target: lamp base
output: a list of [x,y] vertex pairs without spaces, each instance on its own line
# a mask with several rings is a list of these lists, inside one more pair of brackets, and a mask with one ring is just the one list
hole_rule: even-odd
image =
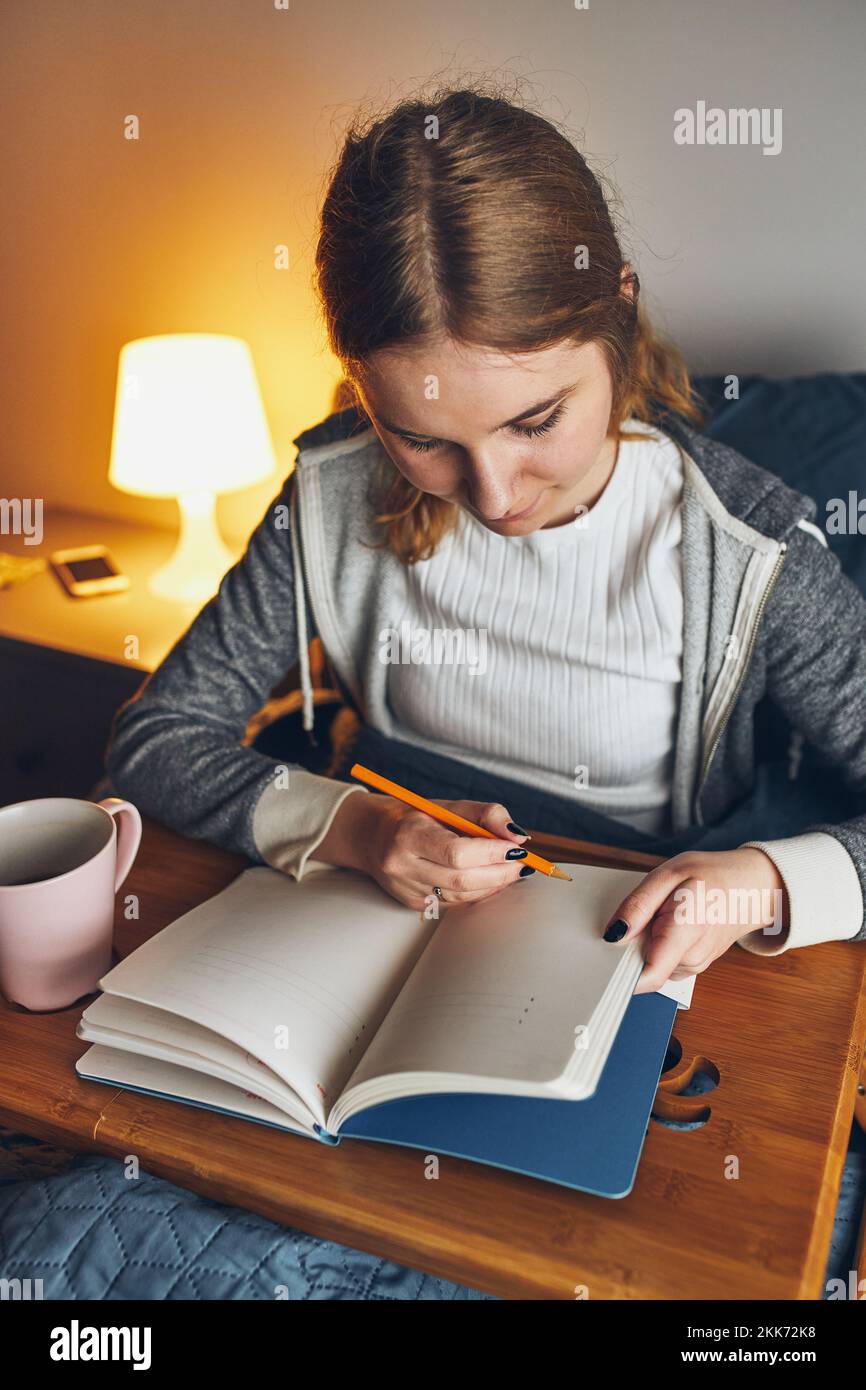
[[174,601],[203,602],[216,593],[223,576],[236,558],[220,538],[216,521],[216,499],[214,493],[182,493],[178,498],[180,513],[180,528],[177,545],[169,561],[151,576],[148,587],[155,596]]

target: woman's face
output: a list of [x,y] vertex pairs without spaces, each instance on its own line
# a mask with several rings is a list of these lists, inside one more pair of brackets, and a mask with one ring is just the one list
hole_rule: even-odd
[[434,346],[409,346],[378,351],[369,358],[360,387],[362,401],[379,438],[397,469],[418,489],[462,506],[493,532],[514,536],[566,523],[596,502],[611,475],[616,457],[616,439],[608,436],[613,387],[602,349],[596,344],[560,344],[514,360],[500,353],[443,338]]

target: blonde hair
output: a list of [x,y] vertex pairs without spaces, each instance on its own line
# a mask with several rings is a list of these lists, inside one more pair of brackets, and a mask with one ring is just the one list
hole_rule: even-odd
[[[544,117],[476,88],[458,88],[404,101],[370,123],[357,118],[347,133],[323,200],[316,256],[316,284],[330,345],[345,370],[339,398],[365,418],[361,392],[365,362],[375,350],[447,335],[460,342],[519,356],[566,341],[598,343],[605,356],[614,389],[608,432],[620,439],[636,438],[621,426],[630,416],[661,427],[668,413],[701,425],[704,415],[681,353],[654,333],[639,302],[639,278],[624,262],[613,220],[598,179],[571,141]],[[457,517],[457,505],[422,491],[410,483],[383,452],[375,523],[385,527],[383,541],[406,565],[430,557]],[[623,271],[633,290],[633,299],[623,293]],[[577,248],[582,248],[586,268],[576,269]]]

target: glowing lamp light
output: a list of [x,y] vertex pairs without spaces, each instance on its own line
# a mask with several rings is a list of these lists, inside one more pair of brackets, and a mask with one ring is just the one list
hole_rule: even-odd
[[210,598],[234,558],[218,533],[216,518],[216,496],[264,481],[274,473],[277,463],[249,346],[244,340],[226,335],[188,333],[155,336],[131,341],[120,349],[109,480],[119,490],[139,496],[177,498],[180,512],[179,542],[169,561],[151,577],[149,588],[160,597],[196,601]]

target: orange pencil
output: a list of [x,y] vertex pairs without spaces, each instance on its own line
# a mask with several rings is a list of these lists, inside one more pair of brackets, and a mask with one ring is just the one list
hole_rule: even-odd
[[[355,762],[350,770],[350,775],[428,814],[442,823],[476,837],[499,838],[494,833],[419,795]],[[529,851],[522,862],[550,876],[572,882],[571,877],[542,856]]]

